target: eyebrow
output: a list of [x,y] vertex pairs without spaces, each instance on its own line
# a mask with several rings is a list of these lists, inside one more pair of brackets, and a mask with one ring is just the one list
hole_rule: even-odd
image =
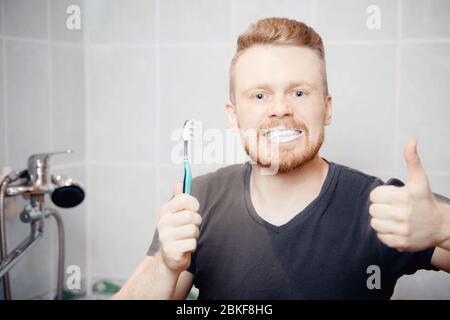
[[[301,81],[297,81],[291,82],[288,84],[287,91],[288,91],[296,87],[304,86],[308,86],[309,87],[313,90],[317,90],[317,88],[313,83],[303,80]],[[271,85],[267,83],[259,83],[245,90],[244,93],[247,93],[252,90],[257,89],[271,90]]]

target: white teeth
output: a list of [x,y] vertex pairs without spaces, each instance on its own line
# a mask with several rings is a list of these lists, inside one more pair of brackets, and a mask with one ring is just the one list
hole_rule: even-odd
[[303,130],[299,129],[295,129],[283,127],[275,127],[277,128],[272,128],[267,130],[263,135],[273,142],[282,143],[291,141],[299,137],[303,132]]

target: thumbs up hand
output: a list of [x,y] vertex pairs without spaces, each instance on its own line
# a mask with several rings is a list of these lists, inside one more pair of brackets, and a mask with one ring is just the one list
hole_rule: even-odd
[[405,144],[404,153],[408,173],[405,186],[401,187],[391,186],[379,186],[370,193],[371,204],[369,210],[371,217],[371,225],[377,233],[378,238],[387,245],[402,251],[418,251],[432,246],[436,246],[448,236],[444,227],[448,229],[448,215],[435,198],[430,188],[428,178],[421,164],[417,149],[417,143],[415,139],[411,139]]

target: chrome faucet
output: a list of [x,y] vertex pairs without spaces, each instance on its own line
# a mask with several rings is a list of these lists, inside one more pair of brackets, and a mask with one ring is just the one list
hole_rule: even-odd
[[[50,175],[50,161],[53,155],[68,154],[74,153],[70,150],[58,152],[37,154],[32,155],[27,159],[27,170],[12,172],[2,179],[0,186],[0,277],[3,281],[3,286],[6,299],[11,299],[11,293],[8,272],[31,247],[35,244],[38,239],[42,238],[44,230],[44,219],[52,215],[56,220],[58,229],[59,241],[58,277],[57,299],[62,299],[64,272],[64,230],[61,217],[56,210],[44,207],[45,194],[50,194],[53,203],[59,207],[66,208],[71,208],[76,206],[84,200],[85,194],[80,185],[68,177]],[[31,202],[25,206],[20,216],[21,221],[25,223],[30,223],[31,227],[30,235],[12,251],[8,254],[6,243],[5,218],[5,197],[13,197],[20,195]]]

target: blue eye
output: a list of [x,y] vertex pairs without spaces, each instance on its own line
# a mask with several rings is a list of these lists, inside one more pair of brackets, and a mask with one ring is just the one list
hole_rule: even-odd
[[259,93],[255,95],[256,99],[259,100],[263,99],[264,98],[264,94],[260,93]]
[[295,93],[296,96],[299,97],[303,96],[304,94],[304,92],[300,90],[296,90]]

